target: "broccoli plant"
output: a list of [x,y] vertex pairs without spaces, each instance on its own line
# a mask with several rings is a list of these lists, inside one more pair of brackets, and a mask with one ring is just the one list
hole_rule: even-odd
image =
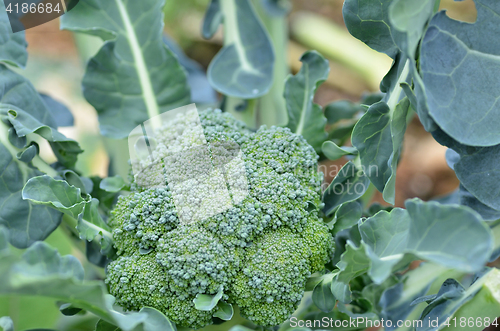
[[[163,34],[163,0],[81,0],[61,17],[61,29],[100,37],[104,43],[87,64],[82,82],[84,98],[98,112],[101,134],[130,149],[127,156],[110,150],[109,178],[89,177],[76,166],[82,151],[78,142],[63,135],[57,128],[74,124],[68,108],[48,95],[40,94],[22,74],[28,58],[24,31],[12,33],[3,3],[0,9],[0,295],[25,300],[52,299],[65,321],[49,327],[84,330],[155,331],[201,329],[241,331],[256,330],[362,330],[373,326],[400,331],[485,329],[500,317],[500,273],[494,264],[500,255],[500,87],[500,49],[495,40],[500,29],[500,4],[494,0],[474,0],[478,18],[474,24],[454,20],[439,10],[440,0],[345,0],[342,13],[349,34],[394,61],[380,84],[380,93],[366,96],[357,103],[334,100],[324,109],[313,101],[317,88],[329,77],[329,62],[314,49],[301,55],[302,68],[293,76],[286,65],[287,15],[290,5],[285,1],[211,0],[201,26],[203,37],[210,38],[223,25],[223,45],[204,73]],[[449,148],[445,158],[461,183],[454,193],[425,202],[415,197],[406,201],[403,208],[395,207],[397,169],[407,124],[416,116],[437,142]],[[348,161],[326,187],[317,162],[344,158]],[[62,254],[49,239],[57,232],[72,243],[72,255]],[[0,317],[2,330],[14,331],[19,323],[16,315]],[[49,165],[39,152],[49,146],[58,161]],[[116,164],[128,167],[128,177],[117,174]],[[371,203],[376,191],[380,192],[386,204]],[[68,320],[86,321],[68,327]]]

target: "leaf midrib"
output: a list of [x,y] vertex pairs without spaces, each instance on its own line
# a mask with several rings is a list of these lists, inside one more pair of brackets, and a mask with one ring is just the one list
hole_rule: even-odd
[[125,29],[127,39],[131,49],[135,64],[136,71],[138,75],[141,88],[148,115],[150,119],[160,114],[159,107],[157,102],[147,66],[136,34],[134,28],[127,11],[122,1],[123,0],[115,0]]

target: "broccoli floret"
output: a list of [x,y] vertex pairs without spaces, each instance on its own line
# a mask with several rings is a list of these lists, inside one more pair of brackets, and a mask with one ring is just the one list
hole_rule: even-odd
[[[195,116],[181,115],[157,130],[151,144],[152,152],[147,159],[133,161],[132,191],[128,196],[120,197],[109,221],[119,258],[108,265],[106,279],[110,292],[125,309],[137,310],[145,306],[151,306],[161,311],[174,322],[185,327],[200,328],[211,323],[213,312],[196,310],[193,301],[199,294],[214,295],[223,288],[222,300],[239,306],[241,314],[257,324],[265,326],[277,325],[289,318],[299,303],[305,290],[306,278],[316,271],[321,271],[333,255],[333,238],[319,216],[322,208],[321,195],[322,174],[317,171],[318,156],[302,137],[285,128],[273,127],[262,127],[255,133],[231,116],[218,110],[206,110]],[[216,186],[217,194],[209,196]]]
[[125,253],[131,254],[138,249],[145,251],[153,249],[157,246],[159,239],[169,231],[175,229],[179,222],[171,194],[168,188],[150,189],[140,192],[133,192],[127,196],[121,196],[112,212],[112,216],[109,220],[109,224],[113,229],[113,236],[118,255]]
[[240,314],[259,325],[270,326],[279,324],[285,320],[294,312],[304,293],[306,279],[310,274],[310,264],[311,248],[305,244],[300,235],[284,227],[277,230],[272,230],[262,235],[247,251],[246,258],[241,271],[236,277],[231,288],[230,296],[240,309]]
[[107,267],[107,273],[105,281],[109,288],[110,293],[117,298],[117,303],[127,310],[139,310],[145,306],[152,307],[165,313],[167,317],[177,324],[185,327],[200,328],[211,323],[214,311],[205,311],[197,310],[193,302],[194,296],[182,298],[177,296],[169,290],[170,286],[165,277],[166,270],[157,263],[155,255],[142,255],[122,256],[110,263]]
[[159,240],[156,257],[157,261],[166,271],[166,277],[171,285],[171,290],[175,292],[181,300],[188,296],[194,296],[199,293],[210,294],[216,294],[221,286],[227,288],[237,269],[239,268],[239,261],[235,259],[234,254],[221,243],[217,238],[207,231],[195,225],[182,225],[170,232],[163,238]]

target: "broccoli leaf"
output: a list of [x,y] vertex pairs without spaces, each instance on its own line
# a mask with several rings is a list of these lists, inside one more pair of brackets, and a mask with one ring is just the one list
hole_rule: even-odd
[[343,15],[346,26],[352,35],[377,51],[382,52],[394,58],[399,51],[399,49],[394,40],[401,38],[402,33],[397,30],[390,24],[389,17],[389,7],[394,0],[346,0],[343,7]]
[[16,134],[20,137],[24,137],[31,133],[35,133],[47,140],[50,144],[54,153],[61,164],[68,168],[73,168],[76,163],[78,154],[83,152],[77,142],[64,136],[55,129],[42,123],[25,111],[13,106],[7,105],[0,105],[0,115],[6,115],[4,119],[8,120],[15,130]]
[[335,212],[334,218],[332,220],[328,225],[334,227],[334,232],[337,233],[343,230],[351,227],[357,224],[359,220],[362,216],[363,210],[363,206],[358,201],[352,201],[341,204]]
[[357,153],[357,149],[353,147],[340,147],[333,142],[331,141],[325,141],[322,145],[322,151],[327,158],[331,160],[336,160],[346,155],[356,155]]
[[25,248],[30,246],[36,241],[46,239],[57,227],[61,221],[62,214],[46,206],[36,205],[22,199],[22,190],[25,183],[31,178],[42,174],[29,163],[22,161],[16,156],[23,151],[12,145],[9,140],[9,130],[6,124],[0,121],[0,224],[10,229],[9,235],[11,244],[18,248]]
[[287,126],[294,132],[303,136],[318,152],[327,135],[325,131],[326,119],[322,112],[321,107],[313,102],[314,95],[318,87],[327,79],[329,72],[329,68],[328,61],[316,51],[308,51],[301,56],[302,67],[299,72],[294,76],[289,76],[285,83],[284,98],[285,96],[289,121]]
[[404,98],[396,107],[391,122],[390,127],[392,142],[392,153],[388,161],[391,170],[391,174],[385,185],[383,192],[383,199],[393,204],[395,203],[395,197],[396,171],[400,156],[407,124],[407,120],[410,104],[408,98]]
[[90,60],[83,81],[85,97],[98,111],[102,134],[115,138],[125,138],[131,130],[148,119],[168,110],[189,104],[189,89],[187,84],[186,73],[170,50],[165,46],[162,35],[163,19],[162,9],[165,0],[147,0],[143,1],[119,0],[108,3],[96,0],[80,1],[75,8],[61,17],[61,27],[68,30],[96,35],[107,41],[94,58]]
[[202,34],[205,39],[209,39],[213,37],[223,20],[223,14],[221,8],[220,0],[211,0],[211,1],[205,13],[202,29]]
[[386,280],[391,273],[393,267],[400,261],[404,254],[408,237],[410,219],[408,214],[405,210],[398,208],[394,208],[391,212],[381,211],[374,216],[368,219],[359,226],[360,233],[365,244],[366,252],[371,261],[370,268],[368,273],[375,283],[380,284]]
[[214,295],[201,294],[197,294],[195,299],[192,300],[195,304],[195,308],[199,310],[208,311],[214,309],[217,305],[223,294],[223,289],[221,285],[218,292]]
[[7,13],[5,9],[4,2],[0,2],[0,61],[17,67],[23,68],[26,66],[28,55],[26,50],[27,44],[25,40],[25,31],[13,33]]
[[334,308],[336,303],[336,299],[332,292],[332,281],[336,274],[328,274],[324,276],[322,280],[315,286],[312,295],[312,299],[315,304],[318,308],[324,312],[331,312]]
[[428,100],[430,114],[440,127],[453,138],[463,144],[475,146],[491,146],[500,144],[500,134],[498,130],[500,123],[500,109],[499,105],[500,89],[498,78],[500,74],[500,44],[491,41],[492,36],[500,34],[500,4],[493,0],[475,0],[478,13],[478,21],[475,25],[457,21],[446,16],[444,11],[436,14],[430,23],[422,43],[420,60],[422,77]]
[[362,164],[368,177],[378,190],[382,192],[391,175],[391,169],[387,161],[391,158],[393,150],[391,135],[391,120],[390,109],[386,102],[381,101],[371,106],[363,117],[358,122],[354,128],[352,135],[352,144],[359,152]]
[[47,109],[49,110],[57,125],[55,128],[60,127],[74,126],[74,117],[70,111],[65,105],[60,102],[45,94],[40,93],[40,97],[41,97],[45,104]]
[[409,231],[407,251],[417,255],[421,258],[456,269],[468,272],[476,272],[482,269],[489,259],[493,249],[493,239],[489,228],[482,220],[479,214],[466,207],[454,205],[444,205],[434,202],[425,203],[417,199],[407,200],[405,204],[411,219]]
[[83,210],[87,201],[82,198],[80,189],[70,185],[66,181],[60,180],[55,180],[49,176],[45,175],[29,179],[23,190],[23,199],[31,201],[32,203],[46,205],[51,207],[76,219]]
[[217,310],[214,314],[213,316],[221,319],[226,321],[231,320],[234,314],[234,310],[232,305],[227,303],[223,301],[219,301],[217,305]]
[[81,238],[92,242],[97,236],[100,241],[102,254],[113,254],[112,243],[112,235],[108,226],[102,219],[98,211],[99,203],[98,199],[83,199],[80,188],[73,186],[62,180],[56,180],[46,175],[32,178],[27,182],[23,190],[23,198],[30,201],[35,204],[47,205],[71,217],[73,223]]
[[126,185],[126,184],[122,177],[118,175],[114,175],[116,176],[106,178],[101,181],[99,185],[99,188],[107,192],[114,193],[121,191]]
[[[106,292],[104,284],[99,281],[83,281],[84,273],[83,267],[77,259],[70,255],[61,257],[57,251],[43,242],[37,242],[24,252],[22,256],[11,252],[8,247],[0,251],[0,294],[31,295],[35,292],[39,296],[69,303],[75,307],[83,309],[126,331],[134,330],[140,326],[149,331],[162,331],[175,330],[175,326],[161,313],[153,308],[145,307],[139,312],[133,312],[125,315],[113,309],[114,298]],[[5,247],[7,235],[5,228],[0,228],[0,247]]]
[[406,122],[410,105],[408,98],[404,98],[399,102],[402,89],[401,85],[407,80],[410,64],[409,60],[398,55],[393,66],[383,81],[387,93],[382,101],[371,105],[369,109],[356,124],[352,133],[352,144],[359,152],[361,163],[367,175],[378,190],[382,192],[385,200],[390,203],[394,204],[395,198],[396,171],[404,136],[406,129]]
[[327,216],[334,212],[336,208],[344,203],[355,200],[362,196],[365,192],[369,185],[369,180],[367,176],[351,162],[349,160],[340,170],[323,194],[323,202],[325,203],[324,212]]
[[397,36],[395,41],[408,57],[413,58],[416,52],[418,44],[423,34],[426,25],[433,12],[435,5],[439,1],[433,0],[422,0],[418,1],[408,0],[393,0],[389,7],[389,20],[393,28],[400,32],[404,32],[404,38],[401,38],[401,34],[394,34]]
[[40,122],[50,127],[57,127],[56,123],[43,99],[28,80],[22,76],[10,70],[5,66],[0,64],[0,103],[2,104],[13,105],[26,112]]
[[[252,99],[262,96],[267,93],[272,86],[275,56],[271,41],[249,0],[221,0],[212,2],[204,24],[204,33],[207,37],[212,35],[218,22],[223,21],[224,27],[224,46],[211,62],[208,69],[208,77],[210,82],[215,89],[225,95],[245,99]],[[219,2],[223,18],[220,17]]]

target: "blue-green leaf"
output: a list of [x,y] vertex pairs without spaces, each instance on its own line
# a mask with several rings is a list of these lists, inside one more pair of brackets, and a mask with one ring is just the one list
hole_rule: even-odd
[[479,18],[476,24],[461,22],[448,18],[444,11],[437,13],[430,23],[422,43],[420,63],[423,82],[428,100],[430,114],[440,127],[454,139],[466,145],[479,146],[491,146],[500,144],[500,133],[497,129],[500,125],[500,109],[499,105],[500,91],[500,84],[498,78],[500,74],[500,44],[491,41],[500,31],[500,7],[498,2],[494,0],[475,0]]
[[340,205],[347,202],[355,200],[362,196],[368,187],[370,182],[367,176],[350,161],[343,166],[323,194],[323,201],[325,204],[324,211],[326,215],[330,215]]
[[220,0],[211,0],[211,1],[206,11],[203,22],[202,30],[202,34],[205,39],[211,38],[216,32],[223,20],[223,13],[222,15]]
[[13,33],[7,13],[5,10],[4,2],[0,2],[0,61],[8,64],[22,68],[26,66],[28,56],[26,48],[27,44],[24,31],[16,33]]
[[58,127],[66,127],[74,125],[74,117],[70,111],[65,105],[49,96],[40,92],[40,96],[54,119]]
[[60,163],[69,168],[73,168],[76,163],[78,154],[83,152],[77,142],[64,136],[55,129],[41,122],[27,112],[14,106],[1,104],[0,107],[0,115],[5,114],[7,119],[11,124],[19,137],[24,137],[32,133],[38,134],[49,142],[54,152]]
[[[259,97],[267,93],[273,84],[273,74],[275,57],[273,48],[270,38],[256,14],[250,0],[219,0],[223,17],[224,31],[224,46],[211,62],[208,69],[208,77],[210,82],[215,89],[225,95],[245,99],[251,99]],[[209,16],[212,20],[207,28],[207,35],[211,34],[218,19],[216,8],[211,7],[214,11],[213,15]]]
[[370,268],[368,273],[375,283],[380,284],[384,282],[390,275],[394,266],[401,260],[405,252],[407,243],[410,223],[410,219],[408,214],[404,209],[396,208],[389,213],[385,211],[381,211],[374,216],[368,219],[358,227],[363,240],[366,245],[366,252],[371,261]]
[[390,109],[386,102],[382,101],[371,106],[363,117],[358,122],[354,128],[352,135],[352,144],[359,152],[362,164],[365,169],[365,173],[378,190],[382,192],[392,173],[388,161],[391,157],[393,150],[390,127],[391,121]]
[[489,228],[482,220],[479,214],[466,207],[454,205],[444,205],[434,202],[425,203],[417,199],[409,200],[405,204],[411,219],[407,247],[407,251],[415,254],[421,258],[452,268],[468,272],[475,272],[481,270],[488,261],[493,250],[493,239]]
[[28,80],[22,76],[10,70],[0,63],[0,104],[8,105],[12,105],[26,112],[40,122],[48,126],[53,128],[57,127],[56,121],[53,118],[49,109],[47,109],[47,105],[39,94]]
[[315,305],[322,311],[327,313],[332,311],[335,306],[336,302],[336,298],[334,296],[332,292],[332,280],[336,274],[326,274],[323,278],[315,287],[312,294],[312,299]]
[[389,17],[389,7],[394,0],[345,0],[343,8],[343,15],[346,26],[352,35],[377,51],[385,53],[394,58],[399,51],[398,47],[395,43],[396,39],[401,38],[402,33],[398,31],[390,24]]
[[294,76],[290,76],[286,79],[284,96],[286,100],[289,121],[287,126],[294,132],[303,136],[308,142],[312,146],[318,151],[325,140],[327,135],[324,129],[326,124],[326,119],[322,112],[321,107],[313,102],[314,95],[318,87],[327,79],[329,72],[329,67],[328,62],[322,55],[315,51],[308,51],[301,56],[302,67],[299,72]]
[[0,226],[6,226],[9,230],[9,240],[14,247],[23,248],[28,247],[36,241],[46,239],[57,227],[61,221],[62,214],[46,206],[32,204],[22,198],[22,190],[25,183],[31,178],[42,174],[30,164],[18,159],[17,156],[20,150],[10,144],[8,136],[9,129],[4,123],[0,122]]
[[356,201],[350,201],[352,202],[343,203],[335,212],[334,218],[332,220],[328,225],[333,227],[334,232],[337,233],[345,229],[347,229],[357,224],[361,217],[363,212],[363,208],[362,204]]
[[94,58],[89,61],[83,81],[85,98],[98,110],[101,131],[104,135],[116,138],[124,138],[139,124],[163,112],[188,104],[190,95],[185,72],[175,57],[164,44],[162,35],[163,21],[162,9],[165,1],[147,0],[140,1],[126,0],[118,0],[110,2],[95,0],[79,1],[75,8],[61,17],[61,27],[68,30],[96,35],[107,41]]

